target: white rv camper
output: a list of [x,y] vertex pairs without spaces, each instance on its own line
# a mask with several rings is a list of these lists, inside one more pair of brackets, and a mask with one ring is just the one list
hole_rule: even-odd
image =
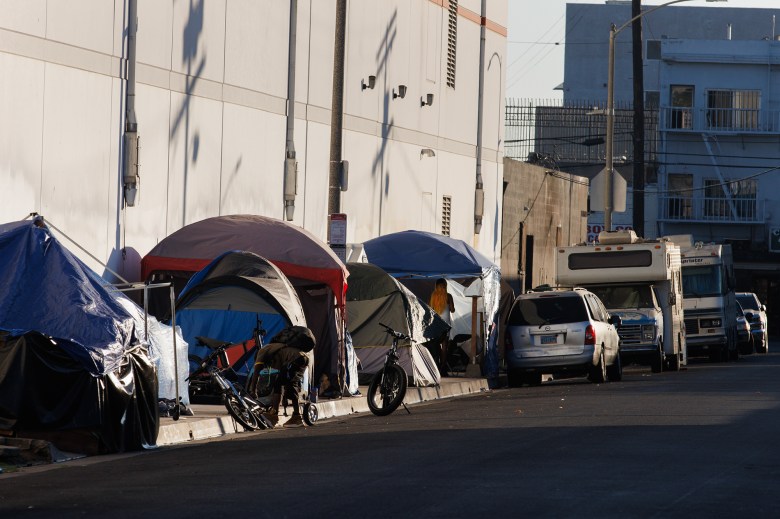
[[598,245],[578,245],[559,248],[557,256],[557,281],[559,285],[585,287],[598,295],[610,313],[620,315],[622,323],[618,331],[621,338],[621,360],[649,364],[653,372],[659,372],[666,368],[676,371],[687,362],[687,348],[683,309],[683,293],[680,248],[665,237],[659,240],[642,240],[632,231],[600,232]]
[[715,244],[693,243],[690,234],[673,237],[681,246],[685,319],[688,345],[691,355],[708,355],[711,360],[727,361],[738,357],[738,343],[736,327],[736,299],[734,289],[735,284],[731,246],[727,244]]

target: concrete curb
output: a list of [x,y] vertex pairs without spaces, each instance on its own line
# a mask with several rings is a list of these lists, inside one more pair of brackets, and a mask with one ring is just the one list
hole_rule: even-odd
[[[191,405],[194,416],[183,416],[176,422],[169,418],[161,418],[157,446],[173,445],[223,436],[243,432],[243,428],[230,417],[222,405]],[[450,377],[443,379],[439,387],[409,387],[404,402],[408,405],[413,405],[428,401],[480,393],[489,390],[487,379]],[[360,387],[361,396],[343,398],[336,400],[322,400],[317,403],[319,418],[325,419],[370,412],[365,397],[367,387]],[[286,417],[281,416],[280,423],[286,422]]]

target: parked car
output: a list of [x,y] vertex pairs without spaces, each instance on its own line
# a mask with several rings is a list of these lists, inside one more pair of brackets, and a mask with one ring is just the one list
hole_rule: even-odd
[[744,292],[740,292],[736,294],[737,301],[742,305],[746,317],[750,325],[756,351],[760,353],[768,353],[768,324],[765,305],[762,304],[755,293]]
[[508,382],[511,388],[525,384],[534,385],[541,384],[543,374],[552,374],[555,379],[587,375],[592,382],[619,381],[622,377],[622,366],[619,353],[620,341],[617,330],[620,323],[620,316],[610,316],[600,299],[588,290],[578,288],[566,290],[554,290],[522,294],[516,298],[510,311],[507,323],[505,344]]
[[751,331],[750,325],[739,302],[735,303],[737,308],[736,315],[736,323],[738,342],[738,347],[740,355],[746,355],[755,353],[753,338]]

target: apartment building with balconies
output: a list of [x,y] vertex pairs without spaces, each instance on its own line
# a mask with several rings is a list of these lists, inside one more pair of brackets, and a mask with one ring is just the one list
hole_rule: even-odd
[[709,241],[731,241],[738,250],[757,252],[780,251],[771,238],[780,226],[780,212],[773,209],[780,206],[780,67],[780,41],[770,39],[753,41],[668,39],[661,42],[659,129],[662,165],[659,171],[658,202],[658,225],[661,234],[693,233],[695,239]]

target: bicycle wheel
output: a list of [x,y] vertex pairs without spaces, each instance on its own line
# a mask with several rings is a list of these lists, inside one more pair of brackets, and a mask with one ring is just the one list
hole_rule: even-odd
[[247,430],[255,430],[260,428],[257,417],[248,408],[244,407],[236,395],[228,393],[224,397],[224,403],[230,415]]
[[408,381],[404,371],[399,365],[391,365],[383,368],[373,377],[368,389],[367,400],[368,406],[372,413],[378,416],[383,416],[391,414],[403,401],[407,388]]
[[310,426],[314,425],[318,419],[318,410],[316,404],[307,402],[303,406],[302,418],[305,423]]

